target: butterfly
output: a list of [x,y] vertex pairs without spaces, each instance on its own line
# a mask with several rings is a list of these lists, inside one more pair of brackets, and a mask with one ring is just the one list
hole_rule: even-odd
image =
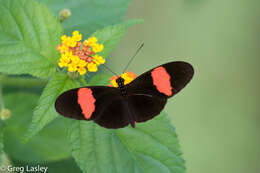
[[142,74],[125,86],[123,77],[119,77],[115,80],[119,87],[99,86],[89,86],[72,89],[61,94],[57,99],[55,103],[56,111],[63,116],[79,120],[93,121],[99,125],[106,128],[113,129],[122,128],[130,124],[134,129],[136,123],[145,122],[160,114],[166,104],[168,99],[174,96],[188,84],[194,75],[194,69],[189,63],[181,61],[177,61],[171,62],[156,67]]

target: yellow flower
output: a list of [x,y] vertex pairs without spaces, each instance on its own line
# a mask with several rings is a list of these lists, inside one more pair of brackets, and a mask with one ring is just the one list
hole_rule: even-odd
[[88,38],[88,40],[86,40],[82,43],[86,46],[93,46],[97,43],[98,39],[97,38],[93,36],[93,37]]
[[97,55],[94,55],[93,58],[94,62],[98,65],[103,64],[105,63],[105,59],[101,56]]
[[58,64],[60,68],[61,67],[62,68],[63,67],[67,67],[70,62],[70,59],[66,57],[62,57],[64,58],[61,58]]
[[81,59],[78,63],[78,66],[81,67],[85,67],[87,65],[86,61],[82,60]]
[[63,45],[60,47],[60,52],[63,53],[67,52],[69,48],[67,46]]
[[92,72],[96,72],[97,70],[97,65],[95,63],[91,62],[90,63],[89,62],[87,66],[88,70],[88,71]]
[[73,31],[72,35],[74,36],[75,35],[82,35],[78,33],[80,32],[78,30],[74,30],[76,31]]
[[80,58],[78,56],[72,55],[71,58],[72,63],[76,64],[77,66],[80,61]]
[[73,63],[69,63],[71,64],[68,64],[68,70],[69,72],[73,72],[77,71],[77,64]]
[[77,45],[77,41],[73,38],[72,37],[68,37],[67,45],[70,47],[75,47]]
[[62,42],[66,41],[67,37],[66,35],[62,35],[61,38]]
[[58,65],[60,68],[67,66],[68,65],[62,62],[59,62]]
[[76,43],[75,39],[69,36],[65,38],[65,37],[62,36],[62,45],[64,45],[68,47],[75,47],[77,42]]
[[104,46],[103,44],[97,44],[93,45],[92,49],[95,53],[100,52],[103,50]]
[[84,46],[88,46],[88,40],[84,40],[83,43]]
[[94,36],[89,38],[88,37],[88,41],[91,43],[95,43],[99,40]]
[[86,73],[86,69],[83,67],[79,67],[77,71],[78,71],[80,75],[84,75]]
[[61,58],[67,58],[71,59],[72,56],[72,52],[68,51],[67,51],[61,55]]
[[56,49],[61,53],[65,53],[66,52],[69,50],[68,46],[67,46],[63,44],[62,45],[58,45]]
[[81,41],[82,37],[82,34],[79,34],[79,31],[75,30],[72,35],[74,35],[72,37],[76,42]]
[[70,41],[70,37],[68,37],[65,35],[64,34],[61,38],[62,42],[62,45],[69,46],[68,43]]

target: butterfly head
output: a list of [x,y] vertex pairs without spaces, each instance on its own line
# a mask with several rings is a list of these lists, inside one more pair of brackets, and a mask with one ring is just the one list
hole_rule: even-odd
[[119,87],[123,87],[124,86],[124,82],[125,80],[121,77],[120,77],[116,79],[116,83],[117,83]]

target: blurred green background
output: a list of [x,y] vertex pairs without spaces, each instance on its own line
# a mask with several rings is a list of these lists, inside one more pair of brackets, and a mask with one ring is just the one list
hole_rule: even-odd
[[260,2],[255,0],[220,0],[216,1],[196,0],[183,0],[145,1],[132,0],[128,13],[127,18],[143,18],[145,22],[130,29],[112,55],[118,62],[108,64],[119,73],[142,41],[146,45],[128,69],[139,74],[157,65],[171,61],[182,60],[190,62],[195,67],[195,76],[189,85],[179,94],[168,102],[166,109],[176,127],[186,162],[187,172],[192,173],[218,173],[222,172],[235,173],[260,173],[260,144],[259,87],[260,81],[259,76],[260,34]]

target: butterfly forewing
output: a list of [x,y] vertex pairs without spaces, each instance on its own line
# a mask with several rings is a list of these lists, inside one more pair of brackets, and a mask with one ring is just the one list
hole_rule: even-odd
[[78,99],[77,93],[79,88],[77,88],[65,92],[60,95],[56,100],[55,104],[55,108],[58,113],[66,117],[73,118],[73,119],[82,120],[86,119],[87,120],[82,113],[82,111],[79,104],[78,103],[77,99]]
[[[193,67],[188,63],[180,61],[176,61],[176,62],[167,63],[160,66],[154,68],[144,73],[138,77],[128,85],[128,89],[130,93],[134,94],[135,93],[148,93],[150,92],[154,94],[156,93],[156,96],[163,97],[167,97],[167,98],[171,97],[177,93],[187,85],[192,78],[194,73]],[[169,82],[167,83],[168,78]]]

